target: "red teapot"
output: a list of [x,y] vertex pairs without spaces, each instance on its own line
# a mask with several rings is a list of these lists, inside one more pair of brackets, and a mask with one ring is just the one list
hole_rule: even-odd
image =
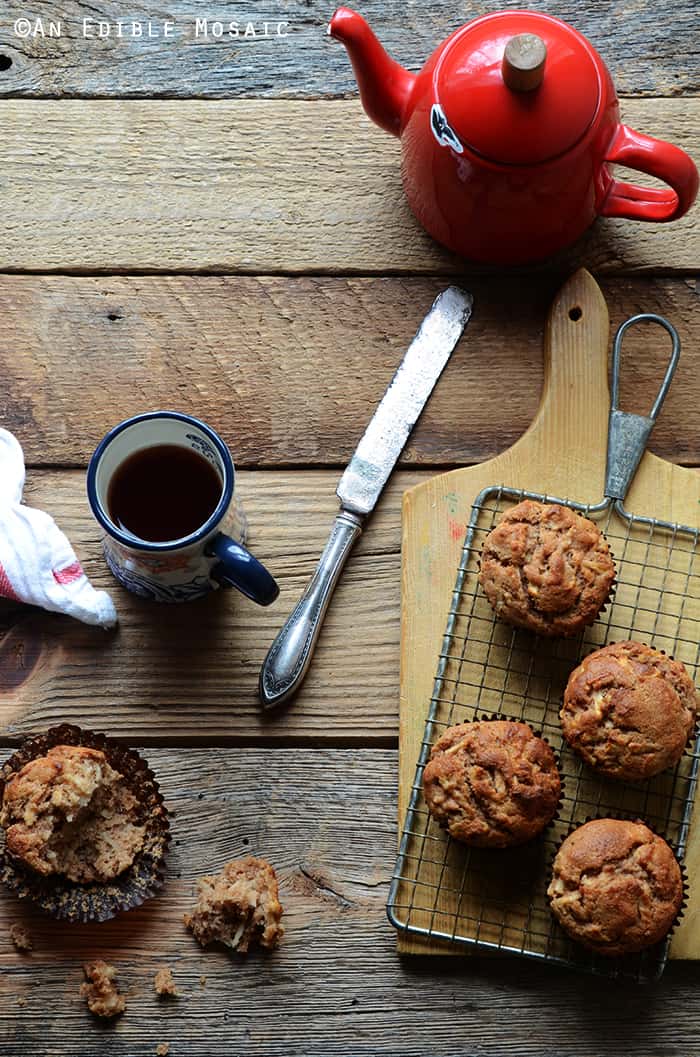
[[[698,172],[691,158],[680,148],[634,131],[620,122],[618,101],[610,74],[598,53],[580,33],[555,17],[527,11],[506,11],[481,17],[456,30],[433,54],[418,74],[411,74],[388,56],[364,19],[344,6],[335,11],[327,32],[345,45],[350,55],[366,113],[376,124],[402,138],[402,182],[410,205],[420,223],[436,239],[460,255],[478,261],[513,265],[543,258],[574,242],[598,216],[662,222],[679,218],[691,207],[698,190]],[[669,188],[653,189],[614,179],[613,162],[644,172],[665,181]]]

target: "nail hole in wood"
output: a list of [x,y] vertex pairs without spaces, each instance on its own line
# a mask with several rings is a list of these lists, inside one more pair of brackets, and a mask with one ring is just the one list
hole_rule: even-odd
[[579,306],[573,306],[569,311],[569,317],[572,321],[576,322],[581,319],[583,313]]
[[113,311],[108,313],[107,317],[109,321],[116,321],[122,318],[118,312]]
[[9,69],[12,65],[12,59],[9,55],[0,54],[0,71],[5,71]]
[[242,841],[242,842],[244,846],[248,846],[249,844],[250,843],[248,838],[246,837],[244,837]]

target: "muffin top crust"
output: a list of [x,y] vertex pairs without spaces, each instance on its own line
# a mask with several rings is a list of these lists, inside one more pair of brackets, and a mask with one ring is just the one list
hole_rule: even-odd
[[504,513],[499,522],[486,537],[482,549],[479,579],[486,596],[499,618],[508,623],[548,636],[570,636],[595,620],[609,596],[615,573],[613,560],[606,540],[594,522],[565,506],[526,500]]
[[556,813],[562,786],[551,747],[525,723],[496,720],[460,724],[447,729],[433,746],[423,777],[424,796],[431,815],[456,839],[475,846],[488,847],[504,847],[523,843],[537,835]]
[[588,948],[610,957],[636,952],[661,940],[668,933],[678,914],[683,900],[683,885],[680,867],[669,845],[641,822],[605,818],[591,821],[577,828],[563,843],[554,860],[552,878],[548,891],[552,912],[568,934]]
[[683,664],[641,642],[625,641],[604,647],[587,656],[570,676],[565,691],[560,716],[564,736],[572,747],[591,766],[612,777],[623,779],[646,779],[677,763],[694,728],[698,698],[695,686]]

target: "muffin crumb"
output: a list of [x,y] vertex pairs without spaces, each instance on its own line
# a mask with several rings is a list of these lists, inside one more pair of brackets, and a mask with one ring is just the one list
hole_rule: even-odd
[[184,916],[184,923],[203,947],[215,942],[220,942],[242,953],[246,953],[252,943],[269,949],[277,945],[284,931],[280,923],[282,908],[278,898],[278,884],[273,866],[261,859],[248,857],[227,863],[219,874],[201,877],[198,882],[198,900],[192,912]]
[[22,1008],[26,1006],[26,998],[22,996],[21,996],[17,998],[17,1003],[16,1001],[17,1006],[21,1007]]
[[160,1043],[156,1048],[156,1053],[157,1057],[167,1057],[170,1051],[170,1046],[168,1042],[164,1043]]
[[155,975],[154,982],[154,986],[156,993],[160,996],[177,996],[178,992],[170,968],[166,966],[158,969]]
[[207,982],[207,978],[206,975],[202,974],[199,979],[200,987],[204,988],[205,987]]
[[115,981],[116,969],[99,958],[91,963],[87,963],[83,967],[87,982],[81,984],[80,992],[86,999],[89,1010],[98,1017],[111,1018],[124,1012],[126,1005],[126,999],[120,994]]
[[18,952],[27,952],[33,950],[33,941],[31,935],[25,927],[17,923],[10,926],[9,933],[11,941]]

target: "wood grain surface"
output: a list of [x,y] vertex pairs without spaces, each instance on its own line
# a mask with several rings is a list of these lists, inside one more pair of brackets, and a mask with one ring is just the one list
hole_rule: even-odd
[[[384,910],[396,846],[402,493],[442,469],[490,459],[518,440],[536,412],[543,379],[541,345],[546,308],[563,279],[581,262],[600,278],[614,325],[635,311],[661,311],[678,326],[684,346],[681,368],[651,446],[665,458],[697,466],[699,210],[672,226],[601,221],[561,259],[515,273],[469,268],[432,242],[411,217],[400,186],[399,143],[370,124],[362,110],[346,51],[324,35],[332,8],[314,0],[200,3],[105,0],[6,0],[0,12],[0,187],[4,219],[0,263],[0,422],[20,436],[30,465],[25,498],[57,516],[95,583],[113,592],[122,623],[110,634],[26,607],[0,602],[0,746],[63,719],[92,726],[144,747],[174,816],[167,888],[153,903],[106,925],[69,928],[43,918],[8,895],[0,898],[0,1057],[144,1057],[166,1042],[173,1057],[620,1057],[688,1057],[697,1050],[699,965],[673,962],[659,985],[643,990],[502,958],[400,956]],[[201,414],[228,440],[240,469],[237,486],[251,521],[251,546],[281,580],[282,597],[267,611],[225,592],[186,607],[153,607],[118,588],[106,569],[84,493],[85,461],[105,429],[129,413],[167,405]],[[307,683],[289,708],[262,719],[255,691],[260,661],[315,566],[336,509],[336,480],[429,304],[448,281],[459,281],[475,293],[475,316],[342,576]],[[626,123],[697,153],[700,75],[694,0],[661,10],[649,0],[531,0],[530,6],[565,18],[587,35],[611,67]],[[287,935],[277,954],[245,958],[199,949],[180,923],[199,875],[245,853],[266,855],[279,869]],[[458,24],[504,4],[362,0],[361,9],[391,53],[413,71]],[[94,1021],[78,994],[82,961],[95,955],[114,962],[127,995],[127,1013],[113,1025]],[[658,345],[646,334],[627,348],[624,406],[643,412],[657,381]],[[82,39],[81,21],[173,20],[173,39]],[[215,39],[210,23],[271,23],[269,39]],[[20,17],[62,20],[61,38],[17,37],[12,24]],[[159,1003],[152,990],[153,972],[170,964],[182,996]],[[16,920],[29,926],[36,949],[18,956],[7,929]],[[209,19],[209,37],[193,36],[196,17]],[[284,20],[288,36],[274,38],[276,20]]]
[[243,472],[236,485],[251,523],[250,546],[281,582],[281,598],[268,610],[250,603],[235,591],[219,593],[197,602],[179,606],[155,606],[123,590],[112,578],[101,554],[98,529],[88,509],[83,471],[30,472],[25,500],[51,512],[68,534],[94,583],[111,591],[121,620],[118,630],[108,633],[60,616],[6,603],[0,617],[0,728],[5,739],[64,720],[106,728],[111,734],[163,744],[326,741],[337,744],[395,744],[398,707],[400,568],[400,507],[403,490],[423,479],[416,473],[398,473],[392,478],[371,521],[350,558],[328,614],[310,674],[296,699],[287,707],[263,718],[257,696],[258,672],[268,647],[311,577],[337,511],[337,472]]
[[[162,101],[7,100],[0,103],[0,168],[5,222],[0,267],[4,271],[108,273],[132,271],[412,274],[461,273],[465,265],[434,243],[412,218],[400,184],[399,142],[368,122],[358,101],[245,100],[216,102],[192,100]],[[571,269],[580,262],[596,272],[686,272],[699,266],[698,209],[671,225],[602,219],[557,261],[534,270]],[[660,135],[693,153],[696,147],[700,104],[699,98],[637,98],[624,101],[623,120],[646,133]],[[502,270],[489,269],[491,278],[500,282]]]
[[[430,303],[449,280],[436,278],[254,277],[81,277],[0,275],[0,423],[18,433],[30,466],[83,466],[106,429],[131,414],[159,407],[173,407],[194,413],[222,432],[239,467],[344,466]],[[466,281],[475,298],[474,316],[403,453],[401,466],[449,466],[480,462],[507,448],[526,430],[537,408],[542,382],[542,331],[547,308],[565,275]],[[693,279],[607,278],[602,282],[613,330],[626,318],[642,310],[660,313],[674,322],[682,341],[682,363],[651,442],[652,451],[682,464],[700,461],[695,417],[700,398],[700,316],[697,284]],[[621,406],[646,414],[658,384],[660,333],[651,329],[636,331],[625,345]],[[502,377],[509,379],[509,392],[503,393]]]
[[[0,18],[0,55],[12,63],[0,72],[0,95],[77,96],[327,97],[356,91],[347,56],[341,46],[327,39],[325,29],[334,5],[318,0],[280,0],[260,6],[239,0],[221,0],[211,7],[174,0],[163,6],[137,2],[126,8],[117,0],[36,0],[29,9],[22,0],[5,0]],[[667,96],[698,91],[700,80],[695,34],[697,13],[693,0],[676,0],[672,22],[659,17],[651,0],[595,0],[582,6],[573,0],[530,0],[528,7],[562,18],[587,35],[611,68],[620,94]],[[417,71],[437,45],[464,21],[503,7],[502,0],[454,3],[384,0],[364,0],[358,6],[393,57]],[[16,18],[29,15],[33,33],[27,38],[18,37],[13,28]],[[61,22],[61,37],[49,37],[49,20]],[[143,22],[142,36],[132,37],[129,21]],[[110,36],[100,39],[98,21],[110,22]],[[167,38],[163,36],[163,20],[174,22]],[[120,19],[127,23],[119,40],[115,23]],[[238,36],[228,37],[230,22],[238,23]],[[34,28],[39,17],[46,36]],[[147,21],[158,36],[148,37]],[[197,16],[208,24],[197,27]],[[84,38],[83,19],[89,21]]]
[[[157,774],[173,817],[173,842],[165,892],[145,906],[104,925],[68,927],[49,920],[9,896],[0,899],[0,1048],[4,1054],[79,1054],[84,1057],[145,1057],[166,1041],[173,1057],[249,1057],[340,1057],[540,1057],[545,1053],[565,1057],[651,1057],[689,1057],[696,1045],[694,1007],[700,982],[700,965],[672,964],[662,982],[652,990],[559,972],[509,959],[400,959],[383,910],[394,857],[396,753],[388,750],[210,749],[180,751],[149,748],[142,751]],[[191,906],[196,878],[231,858],[253,853],[267,857],[278,868],[286,934],[277,952],[244,958],[215,947],[203,952],[183,927],[180,915]],[[127,1000],[127,1012],[114,1023],[100,1023],[89,1014],[79,993],[82,961],[99,955],[115,965]],[[171,966],[181,997],[158,1001],[153,991],[153,973],[164,963]],[[7,930],[13,921],[26,925],[34,939],[34,951],[20,956],[12,949]]]

